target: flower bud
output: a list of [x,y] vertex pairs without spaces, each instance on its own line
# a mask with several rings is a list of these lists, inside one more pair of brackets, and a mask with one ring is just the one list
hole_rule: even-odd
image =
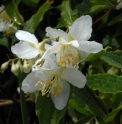
[[6,62],[1,65],[1,71],[2,73],[8,68],[9,62],[9,61]]
[[11,71],[17,76],[18,76],[18,72],[19,68],[22,73],[23,69],[22,64],[20,60],[19,59],[15,65],[13,60],[12,63]]
[[11,72],[17,76],[18,75],[18,71],[16,65],[15,63],[14,65],[14,61],[12,61]]
[[31,70],[31,66],[28,60],[24,60],[23,66],[23,70],[26,74],[27,73]]
[[108,70],[107,73],[107,74],[116,75],[118,74],[118,68],[117,68],[113,66],[113,67]]

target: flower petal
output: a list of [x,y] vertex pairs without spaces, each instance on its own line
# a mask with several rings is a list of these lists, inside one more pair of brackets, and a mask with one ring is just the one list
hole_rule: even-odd
[[22,89],[25,93],[28,92],[33,92],[37,90],[40,90],[38,89],[42,86],[41,85],[35,86],[36,83],[41,79],[42,80],[43,79],[47,79],[47,76],[41,71],[34,71],[30,73],[29,73],[25,79],[23,80],[22,85]]
[[63,89],[61,93],[56,97],[54,97],[51,95],[52,100],[55,106],[58,110],[62,110],[66,105],[69,97],[70,92],[70,88],[69,84],[65,81],[62,81]]
[[92,27],[91,29],[92,25],[92,20],[90,16],[88,15],[84,16],[82,16],[74,21],[74,22],[71,27],[69,31],[70,35],[75,39],[79,41],[86,40],[87,40],[91,37]]
[[68,39],[67,34],[67,33],[60,29],[56,30],[58,29],[54,29],[50,27],[47,27],[46,30],[47,34],[48,32],[49,37],[54,38],[56,38],[60,36],[64,38],[66,41]]
[[83,88],[84,87],[86,82],[86,78],[80,71],[75,68],[68,68],[64,70],[63,70],[60,76],[61,77],[65,80],[72,84],[73,85],[79,88]]
[[54,54],[52,54],[48,56],[45,58],[45,61],[42,67],[42,68],[47,69],[51,69],[58,68],[58,65],[56,57]]
[[15,35],[19,40],[30,42],[36,44],[38,43],[38,41],[34,34],[32,34],[26,31],[20,30],[19,29]]
[[69,44],[73,44],[71,45],[77,48],[79,45],[78,41],[76,40],[72,40],[74,41],[70,41]]
[[89,53],[96,53],[102,50],[103,50],[103,45],[94,41],[81,41],[79,44],[79,45],[78,49],[84,52]]
[[20,41],[20,42],[11,47],[11,51],[15,54],[20,58],[24,59],[28,59],[35,58],[39,53],[37,50],[25,42]]

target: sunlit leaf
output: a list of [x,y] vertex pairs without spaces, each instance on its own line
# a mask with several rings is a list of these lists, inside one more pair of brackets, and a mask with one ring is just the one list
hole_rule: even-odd
[[95,90],[99,90],[100,92],[107,93],[114,93],[112,94],[122,91],[122,82],[121,84],[122,80],[122,77],[116,76],[117,75],[102,74],[97,74],[93,75],[88,75],[87,78],[87,86],[92,89]]
[[62,10],[61,15],[61,19],[58,24],[57,26],[58,28],[61,27],[67,27],[67,28],[72,25],[73,21],[72,18],[72,14],[71,16],[72,12],[71,11],[70,0],[64,0],[61,7],[61,12]]
[[71,106],[79,112],[84,115],[89,115],[91,113],[89,112],[84,108],[84,106],[85,105],[81,106],[81,104],[80,104],[73,99],[70,99],[69,102],[70,106]]
[[108,63],[110,65],[112,65],[119,68],[122,68],[122,58],[121,60],[122,56],[122,51],[118,51],[114,52],[112,51],[110,52],[106,52],[106,53],[101,59]]
[[100,52],[96,53],[91,53],[84,59],[79,62],[82,62],[92,61],[98,58],[100,58],[105,54],[106,50],[101,50]]
[[26,26],[26,25],[22,19],[21,20],[20,14],[18,10],[17,5],[13,2],[12,2],[6,6],[5,9],[8,15],[12,20],[20,25]]
[[39,24],[43,19],[43,17],[45,13],[50,7],[51,6],[50,1],[49,3],[48,1],[44,3],[38,10],[36,14],[35,14],[26,22],[27,26],[27,27],[24,28],[25,30],[30,32],[33,33],[34,33],[36,29]]

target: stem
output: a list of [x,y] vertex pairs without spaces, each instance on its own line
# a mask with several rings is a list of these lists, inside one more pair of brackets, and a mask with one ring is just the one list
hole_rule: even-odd
[[122,2],[122,0],[121,0],[116,4],[109,10],[102,16],[94,22],[93,21],[93,25],[98,22],[108,14],[121,2]]
[[22,82],[25,77],[23,73],[22,74],[19,67],[18,72],[18,80],[20,91],[20,100],[21,110],[22,120],[23,124],[28,124],[27,117],[26,105],[24,93],[21,89]]

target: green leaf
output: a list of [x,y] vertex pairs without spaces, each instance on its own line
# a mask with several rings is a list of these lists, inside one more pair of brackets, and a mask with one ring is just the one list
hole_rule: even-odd
[[108,122],[113,121],[114,118],[118,112],[122,109],[122,105],[121,105],[116,109],[115,109],[111,112],[104,118],[105,122]]
[[99,11],[104,9],[108,9],[114,6],[113,5],[110,1],[111,0],[103,0],[105,1],[97,0],[93,0],[91,1],[91,5],[90,12],[92,13],[96,11]]
[[110,51],[112,52],[106,52],[106,53],[101,59],[108,63],[110,65],[112,65],[119,68],[122,68],[122,58],[121,60],[122,56],[122,51],[118,51],[116,52]]
[[41,124],[56,124],[61,120],[64,115],[66,110],[64,108],[62,111],[56,110],[52,101],[50,97],[43,96],[42,97],[41,92],[39,92],[36,100],[36,115],[38,116],[39,122]]
[[111,99],[112,103],[112,106],[114,109],[118,107],[122,102],[122,100],[119,98],[122,98],[122,92],[121,92],[114,94]]
[[[95,115],[102,117],[106,115],[105,114],[103,110],[101,108],[96,100],[97,98],[96,99],[94,95],[94,98],[91,92],[89,92],[89,90],[85,88],[81,89],[74,87],[73,87],[71,100],[73,100],[77,103],[80,108],[81,105],[81,108],[85,107],[83,108],[92,114]],[[74,108],[76,108],[75,106]],[[81,111],[80,109],[79,111]]]
[[88,75],[87,78],[87,83],[86,83],[88,87],[94,90],[99,90],[100,92],[107,93],[112,93],[112,94],[122,91],[122,83],[121,83],[122,81],[122,77],[114,75],[104,74],[96,74],[94,75]]
[[67,27],[71,26],[73,22],[71,12],[70,0],[64,0],[62,4],[62,13],[61,14],[62,20],[66,27]]
[[108,25],[110,26],[117,23],[117,22],[121,22],[122,20],[122,14],[121,14],[117,16],[110,21]]
[[34,6],[38,4],[39,2],[39,0],[22,0],[22,3],[23,1],[26,5],[34,7],[32,6]]
[[13,2],[12,2],[5,7],[6,12],[11,19],[15,22],[21,25],[26,26],[26,25],[22,19],[21,20],[20,14],[18,10],[17,5]]
[[71,98],[69,101],[70,106],[71,106],[75,109],[80,113],[87,116],[87,115],[91,114],[84,108],[84,104],[82,107],[81,104],[80,104],[73,99]]
[[80,120],[76,123],[74,124],[87,124],[87,122],[88,122],[93,118],[95,118],[95,116],[91,115],[89,116],[87,116],[81,119],[78,119]]
[[[100,52],[96,53],[90,53],[86,58],[81,60],[80,62],[85,62],[92,61],[103,56],[105,54],[106,50],[106,49],[102,50]],[[82,55],[81,54],[81,56],[82,56]]]
[[4,37],[3,36],[0,40],[0,45],[4,46],[8,48],[9,48],[9,45],[8,38]]
[[32,33],[34,33],[36,29],[39,24],[43,19],[43,17],[46,11],[50,8],[51,5],[48,1],[44,3],[39,9],[36,14],[31,17],[26,23],[27,25],[28,26],[23,29]]

